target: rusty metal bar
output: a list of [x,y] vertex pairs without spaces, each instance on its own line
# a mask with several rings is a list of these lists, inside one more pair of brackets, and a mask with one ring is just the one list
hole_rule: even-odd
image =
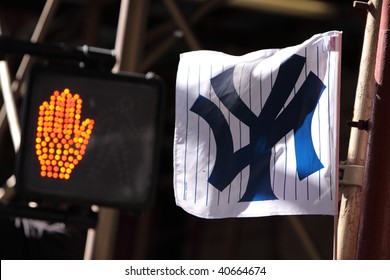
[[[47,0],[45,5],[39,18],[33,33],[31,37],[30,41],[34,43],[42,41],[46,35],[50,25],[52,24],[52,21],[59,5],[59,0]],[[33,60],[29,54],[24,55],[17,71],[15,75],[15,79],[12,84],[12,89],[14,93],[18,96],[20,91],[21,83],[23,82],[27,72],[27,70],[33,62]]]
[[[117,63],[114,67],[113,72],[123,71],[134,72],[138,70],[139,65],[143,49],[143,38],[149,4],[149,0],[122,0],[121,3],[115,45],[115,51]],[[115,258],[115,246],[120,215],[119,211],[115,209],[106,207],[101,207],[99,211],[99,221],[96,230],[95,244],[93,249],[92,258],[104,260]]]
[[366,177],[362,194],[362,214],[361,218],[358,238],[357,255],[357,259],[390,259],[390,154],[390,150],[388,147],[390,140],[390,78],[390,54],[389,50],[390,42],[390,19],[389,15],[390,11],[390,0],[383,0],[381,12],[381,18],[379,31],[378,48],[376,59],[375,74],[376,87],[369,133],[369,142],[366,165]]
[[117,56],[117,63],[112,72],[125,71],[129,71],[131,72],[138,71],[143,52],[141,45],[143,45],[144,36],[145,32],[147,15],[149,10],[149,0],[122,0],[120,10],[115,45],[115,52]]
[[[375,60],[380,19],[380,15],[382,0],[374,0],[364,5],[359,5],[354,7],[360,7],[364,6],[367,10],[367,16],[363,46],[360,64],[359,74],[356,92],[353,120],[358,122],[361,120],[366,120],[370,118],[372,107],[372,100],[374,93],[375,82],[374,77]],[[341,201],[339,215],[337,241],[337,259],[356,259],[356,254],[357,240],[359,223],[361,208],[361,187],[352,184],[340,186]],[[355,165],[364,167],[366,160],[366,156],[368,137],[368,132],[354,127],[351,130],[346,166],[350,166]]]
[[4,104],[7,118],[10,129],[11,135],[12,140],[15,152],[16,154],[18,151],[20,146],[21,136],[21,131],[18,110],[17,112],[17,107],[15,101],[11,88],[11,80],[7,62],[4,60],[0,60],[0,79],[1,89],[3,96]]

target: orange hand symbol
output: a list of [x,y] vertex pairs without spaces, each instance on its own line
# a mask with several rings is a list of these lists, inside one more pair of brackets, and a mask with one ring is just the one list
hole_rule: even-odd
[[40,163],[41,168],[40,175],[44,177],[64,179],[69,179],[73,170],[82,159],[85,153],[94,125],[94,121],[90,119],[86,119],[81,122],[82,100],[78,94],[72,95],[69,89],[64,89],[63,92],[55,91],[51,96],[49,102],[44,101],[39,108],[39,112],[36,137],[36,154]]

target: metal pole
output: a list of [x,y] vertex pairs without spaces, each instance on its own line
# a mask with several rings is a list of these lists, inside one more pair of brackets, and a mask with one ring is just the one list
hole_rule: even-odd
[[125,71],[133,72],[138,70],[140,64],[143,48],[141,48],[141,44],[145,31],[146,16],[149,8],[149,0],[122,0],[121,3],[117,32],[115,46],[116,59],[117,63],[112,72]]
[[[19,117],[15,101],[11,88],[11,80],[8,65],[5,59],[5,53],[0,53],[0,84],[3,97],[4,107],[5,109],[0,111],[0,117],[2,116],[7,117],[8,123],[10,128],[11,136],[15,152],[16,154],[18,151],[20,146],[21,136],[21,130],[20,126]],[[2,35],[2,29],[0,24],[0,35]]]
[[[145,29],[146,15],[149,5],[149,0],[122,0],[121,3],[115,45],[115,51],[117,63],[114,67],[113,72],[124,71],[132,72],[137,71],[140,62],[142,50],[142,39]],[[118,223],[120,216],[119,210],[103,207],[99,211],[99,221],[96,230],[95,245],[93,255],[93,259],[113,259],[114,257]]]
[[389,30],[390,26],[390,0],[383,0],[381,15],[375,73],[376,89],[369,133],[369,142],[366,165],[366,175],[362,195],[362,214],[361,218],[358,238],[357,259],[390,259],[390,150],[388,146],[390,142],[390,64],[390,54],[389,50],[390,42]]
[[15,101],[11,88],[11,82],[10,75],[7,63],[5,60],[0,60],[0,81],[4,102],[6,114],[7,117],[12,139],[15,152],[16,154],[18,151],[20,146],[21,136],[21,130],[20,126],[19,117]]
[[[59,4],[59,0],[47,0],[31,37],[30,41],[35,43],[43,40],[47,33],[47,31],[57,10]],[[24,55],[17,71],[15,75],[15,79],[12,84],[12,89],[14,93],[19,94],[21,84],[23,81],[27,72],[27,70],[33,62],[30,55]]]
[[[353,121],[366,120],[370,118],[374,88],[375,87],[374,72],[378,33],[379,29],[380,15],[382,0],[372,0],[365,6],[360,2],[354,2],[356,8],[360,6],[367,9],[367,17],[358,80],[355,99]],[[337,241],[337,259],[356,259],[356,251],[358,231],[361,208],[361,186],[349,185],[341,187],[340,191],[341,197],[341,201],[339,215]],[[366,131],[356,128],[352,128],[351,131],[348,152],[347,165],[354,165],[365,166],[368,136]]]
[[[31,38],[31,42],[38,42],[42,40],[46,34],[47,30],[50,25],[59,4],[59,0],[47,0],[32,36]],[[15,76],[15,80],[11,83],[11,89],[13,93],[15,98],[18,99],[20,95],[20,87],[25,76],[26,72],[28,68],[32,62],[31,55],[24,55],[21,62],[19,67]],[[0,111],[0,137],[2,137],[5,130],[5,125],[6,109],[4,104]],[[0,35],[2,35],[1,30],[0,31]]]

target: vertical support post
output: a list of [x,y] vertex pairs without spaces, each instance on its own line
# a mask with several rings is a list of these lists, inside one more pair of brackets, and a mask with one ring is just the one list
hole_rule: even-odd
[[21,131],[18,113],[14,97],[11,88],[11,81],[7,63],[5,60],[0,60],[0,80],[1,88],[3,95],[4,102],[6,114],[8,122],[10,128],[11,136],[15,152],[16,154],[18,151],[20,146],[21,136]]
[[[5,59],[5,54],[0,52],[0,84],[3,97],[4,105],[4,110],[0,115],[1,116],[7,117],[8,123],[10,128],[11,136],[15,152],[16,154],[19,150],[21,139],[21,130],[20,126],[19,117],[14,96],[11,89],[11,80],[8,65]],[[0,36],[2,33],[2,29],[0,24]]]
[[[136,71],[139,66],[142,52],[142,43],[149,4],[149,0],[122,0],[121,3],[117,30],[115,48],[117,63],[114,67],[113,72],[124,71],[132,72]],[[120,213],[117,209],[102,207],[99,211],[99,219],[96,231],[95,243],[93,255],[93,259],[113,259],[114,257],[118,224]]]
[[[31,42],[37,42],[41,41],[46,34],[49,27],[51,23],[58,6],[60,0],[47,0],[39,19],[33,33],[31,38]],[[24,79],[27,69],[31,64],[32,60],[30,55],[24,55],[21,62],[16,74],[15,79],[12,83],[9,89],[12,93],[13,97],[17,99],[19,96],[21,81]],[[2,137],[5,130],[5,123],[4,121],[7,114],[6,108],[5,104],[1,107],[0,114],[0,137]],[[8,69],[7,65],[4,63],[2,75],[7,75]],[[0,36],[1,34],[1,26],[0,28]],[[15,129],[14,127],[10,129]]]
[[379,33],[377,57],[376,56],[375,79],[377,84],[375,95],[373,102],[372,120],[369,132],[369,145],[367,154],[366,169],[366,176],[363,188],[362,199],[362,214],[361,218],[358,238],[357,259],[390,259],[390,161],[390,149],[387,148],[390,141],[390,67],[390,19],[389,15],[390,11],[390,0],[383,0]]
[[149,0],[122,0],[121,3],[117,31],[115,46],[115,52],[117,56],[117,63],[112,72],[125,71],[137,71],[139,67],[143,51],[142,44],[143,43],[146,24],[147,12],[149,9]]
[[[43,40],[47,33],[48,29],[51,24],[55,14],[59,5],[59,0],[47,0],[45,5],[39,18],[33,33],[30,40],[32,42],[39,42]],[[19,94],[20,90],[21,84],[25,77],[27,72],[27,70],[30,66],[32,62],[31,56],[26,54],[23,57],[19,67],[15,75],[15,79],[12,84],[12,89],[15,94]]]
[[[367,8],[367,17],[358,80],[355,99],[353,121],[366,120],[370,118],[375,87],[374,72],[381,10],[382,0],[373,0],[362,8]],[[347,185],[342,187],[340,191],[341,197],[341,201],[339,215],[337,239],[337,259],[355,259],[360,215],[361,209],[361,193],[362,191],[360,186]],[[357,165],[364,166],[366,161],[366,156],[368,137],[368,132],[354,128],[351,129],[347,160],[347,165]]]

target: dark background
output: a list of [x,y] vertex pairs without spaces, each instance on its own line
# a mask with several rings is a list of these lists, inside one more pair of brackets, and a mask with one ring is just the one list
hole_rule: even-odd
[[[151,207],[139,215],[121,214],[114,259],[308,259],[313,258],[332,259],[334,218],[329,216],[272,217],[239,219],[205,220],[191,216],[175,205],[173,190],[173,148],[175,81],[179,54],[191,50],[184,40],[178,40],[174,46],[154,63],[141,67],[139,72],[152,71],[161,76],[166,86],[167,100],[156,197]],[[261,49],[285,47],[301,43],[315,34],[331,30],[343,30],[340,138],[340,160],[346,159],[349,137],[349,130],[344,123],[352,117],[353,105],[366,17],[366,12],[352,8],[353,1],[335,0],[331,1],[316,1],[327,5],[332,9],[315,13],[304,13],[302,1],[296,1],[298,12],[288,9],[270,9],[260,4],[255,8],[246,8],[225,4],[211,12],[191,27],[203,49],[215,50],[237,55]],[[62,0],[46,38],[45,42],[64,42],[69,45],[79,45],[86,44],[104,48],[114,48],[120,1],[116,0]],[[71,232],[64,238],[48,237],[37,240],[31,237],[21,242],[25,237],[18,228],[13,229],[13,222],[3,218],[0,230],[5,237],[0,239],[4,247],[4,241],[9,240],[1,253],[3,258],[82,258],[84,229],[70,226]],[[39,0],[0,0],[0,20],[4,34],[22,39],[29,39],[45,1]],[[141,65],[145,62],[147,57],[171,32],[156,39],[152,35],[152,30],[172,19],[162,0],[152,0],[149,8]],[[8,131],[0,140],[0,183],[4,182],[14,171],[15,159]],[[178,5],[188,18],[204,1],[178,0]],[[20,60],[20,56],[12,56],[8,58],[11,72],[15,73]],[[49,246],[50,250],[41,249]]]

